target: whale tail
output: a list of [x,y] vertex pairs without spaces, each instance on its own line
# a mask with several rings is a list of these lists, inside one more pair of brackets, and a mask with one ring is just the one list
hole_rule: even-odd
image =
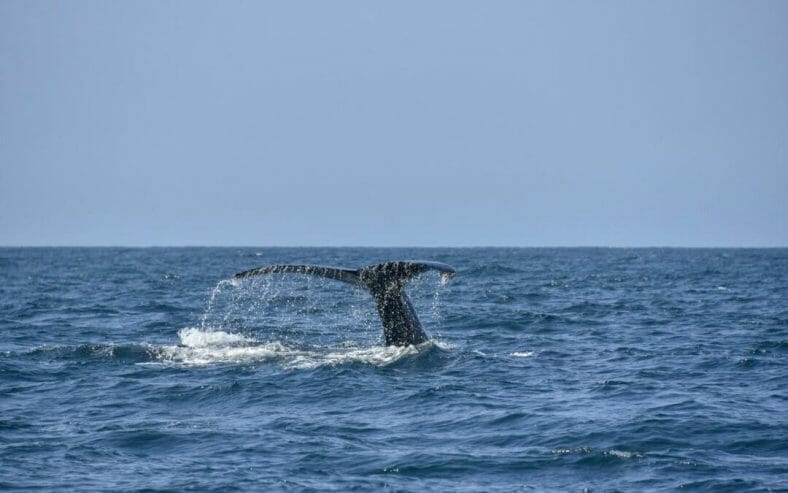
[[355,284],[368,290],[375,301],[383,327],[386,345],[403,346],[422,343],[429,339],[423,329],[404,287],[408,280],[428,270],[436,270],[448,279],[456,273],[453,268],[443,263],[428,261],[393,261],[368,266],[355,270],[314,265],[297,265],[291,264],[263,266],[238,273],[233,276],[234,280],[265,274],[290,273],[313,275]]

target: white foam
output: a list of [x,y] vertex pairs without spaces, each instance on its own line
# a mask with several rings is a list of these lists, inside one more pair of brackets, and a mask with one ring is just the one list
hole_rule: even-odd
[[254,342],[255,341],[239,334],[233,334],[218,330],[214,331],[200,329],[195,327],[182,329],[178,333],[182,345],[192,348],[214,346],[223,346],[244,343]]
[[614,449],[610,449],[603,454],[608,455],[623,459],[629,459],[642,457],[642,454],[635,452],[631,452],[618,450]]
[[220,363],[238,363],[251,362],[280,357],[284,354],[291,354],[293,350],[277,342],[258,344],[254,339],[241,335],[218,330],[205,330],[193,327],[181,329],[178,333],[181,344],[176,346],[163,346],[153,349],[158,359],[161,363],[191,365],[206,365]]
[[218,330],[211,331],[192,327],[183,329],[178,332],[181,344],[176,346],[159,346],[152,349],[160,363],[182,365],[195,365],[200,366],[224,363],[250,363],[268,360],[280,361],[284,368],[301,369],[309,369],[323,366],[359,363],[377,366],[386,366],[408,356],[417,354],[435,343],[431,341],[418,346],[372,346],[364,347],[351,343],[345,343],[335,346],[319,346],[302,349],[289,346],[279,341],[263,342],[241,335]]
[[511,356],[516,357],[526,358],[534,355],[536,353],[533,351],[524,351],[522,352],[516,352],[510,353]]
[[306,369],[329,365],[334,366],[355,363],[362,363],[380,367],[389,365],[408,355],[413,355],[419,353],[419,348],[415,346],[373,346],[360,348],[328,348],[327,352],[319,351],[310,351],[293,357],[285,366],[292,368],[302,368]]
[[457,348],[458,346],[457,345],[450,342],[438,339],[431,339],[429,342],[439,348],[443,350],[449,351]]
[[248,363],[281,357],[282,355],[291,354],[293,351],[279,343],[270,343],[245,347],[202,347],[166,346],[159,348],[158,355],[161,362],[178,364],[202,366],[220,363]]

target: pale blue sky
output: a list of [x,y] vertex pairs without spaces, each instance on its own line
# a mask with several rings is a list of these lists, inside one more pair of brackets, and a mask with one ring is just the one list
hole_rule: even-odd
[[0,245],[441,245],[788,246],[788,6],[786,1],[649,1],[645,2],[413,1],[58,2],[0,1]]

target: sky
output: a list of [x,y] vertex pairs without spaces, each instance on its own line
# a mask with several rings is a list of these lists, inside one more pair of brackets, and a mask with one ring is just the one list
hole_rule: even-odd
[[344,1],[4,1],[0,2],[0,245],[9,246],[237,246],[788,246],[788,1]]

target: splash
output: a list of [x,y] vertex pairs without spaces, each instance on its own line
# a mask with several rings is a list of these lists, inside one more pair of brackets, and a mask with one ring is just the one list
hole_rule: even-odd
[[179,330],[180,345],[174,346],[162,346],[150,348],[156,363],[160,364],[184,366],[203,366],[219,364],[245,364],[269,361],[276,363],[287,369],[309,369],[325,366],[336,366],[359,363],[379,367],[387,366],[405,358],[415,356],[435,346],[431,341],[418,346],[360,346],[352,344],[345,344],[337,346],[312,346],[303,348],[277,341],[260,342],[245,336],[218,330],[204,330],[194,327]]
[[177,333],[181,341],[181,345],[187,347],[201,347],[229,345],[254,342],[253,340],[242,335],[229,333],[221,331],[206,331],[195,328],[184,328]]
[[[244,280],[230,279],[222,280],[211,290],[198,326],[182,328],[178,333],[179,345],[154,348],[154,359],[159,364],[188,365],[210,365],[214,364],[272,362],[285,368],[310,368],[357,363],[379,366],[385,366],[423,352],[425,348],[451,346],[447,343],[431,342],[414,347],[383,347],[380,320],[373,301],[365,290],[327,279],[291,274],[263,276]],[[426,325],[433,336],[438,336],[441,323],[441,291],[447,277],[443,276],[436,290],[436,276],[424,275],[413,279],[408,288],[419,311],[430,314]]]
[[258,343],[253,339],[242,335],[218,330],[204,330],[200,328],[192,327],[181,329],[178,333],[181,344],[174,346],[161,346],[153,350],[157,359],[160,363],[193,366],[201,366],[222,363],[244,363],[267,360],[298,352],[278,342]]
[[201,327],[206,327],[208,320],[209,315],[211,314],[213,310],[214,304],[218,295],[222,292],[223,288],[236,285],[234,280],[221,280],[212,290],[205,310],[201,319]]
[[[244,279],[227,279],[221,281],[211,290],[198,326],[203,331],[215,330],[252,335],[260,340],[278,340],[297,345],[313,344],[328,346],[349,342],[360,343],[365,347],[382,343],[381,322],[373,301],[366,290],[329,279],[291,273],[284,275],[270,275]],[[412,279],[407,288],[417,312],[429,315],[423,321],[428,333],[433,337],[439,337],[442,324],[442,300],[443,284],[436,282],[439,276],[431,272]]]

